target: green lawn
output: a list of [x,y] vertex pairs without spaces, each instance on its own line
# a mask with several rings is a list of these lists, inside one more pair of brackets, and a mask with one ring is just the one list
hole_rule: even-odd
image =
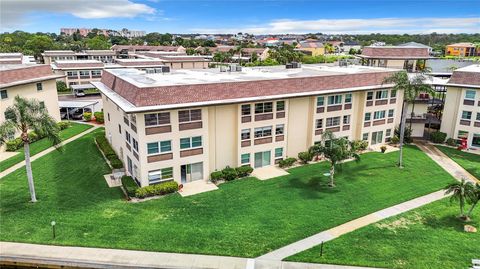
[[458,150],[457,149],[443,146],[439,146],[435,146],[441,151],[448,156],[453,160],[478,179],[480,179],[480,155],[466,152]]
[[[122,194],[118,188],[108,188],[102,176],[110,172],[93,142],[93,134],[102,130],[96,131],[66,145],[64,153],[55,151],[33,162],[33,168],[36,184],[38,203],[30,204],[24,169],[17,170],[0,181],[0,227],[0,240],[37,243],[192,253],[255,257],[316,233],[389,206],[441,189],[453,179],[416,147],[408,147],[405,151],[405,169],[395,168],[397,153],[386,154],[376,153],[363,154],[361,163],[349,162],[337,173],[337,186],[334,190],[326,186],[327,180],[322,174],[327,171],[326,162],[290,169],[291,175],[263,181],[251,178],[234,181],[220,185],[219,190],[184,198],[177,194],[141,203],[128,203],[122,200]],[[52,240],[50,223],[54,219],[57,223],[57,238]]]
[[[84,124],[76,123],[72,122],[70,127],[61,131],[60,132],[60,136],[63,141],[78,134],[94,126]],[[21,162],[25,159],[23,151],[23,147],[18,150],[19,154],[13,156],[1,162],[0,163],[0,171],[3,171],[11,167],[16,164]],[[51,142],[47,139],[42,139],[35,142],[30,145],[30,152],[32,156],[52,146]]]
[[[377,267],[386,268],[425,269],[437,268],[450,269],[469,268],[472,258],[480,258],[480,233],[463,233],[463,222],[458,219],[459,210],[457,204],[451,204],[447,198],[414,210],[365,227],[331,241],[324,244],[323,257],[320,256],[320,247],[318,246],[287,258],[291,261],[296,261]],[[478,228],[480,224],[480,209],[476,209],[471,224]]]

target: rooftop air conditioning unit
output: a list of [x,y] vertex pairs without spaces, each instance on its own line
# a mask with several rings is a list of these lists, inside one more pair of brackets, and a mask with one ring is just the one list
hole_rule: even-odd
[[293,69],[294,68],[300,68],[301,67],[301,63],[297,62],[293,62],[291,64]]
[[220,66],[220,72],[226,72],[227,71],[227,67],[225,66]]
[[347,67],[348,66],[348,62],[347,61],[343,59],[344,60],[340,60],[339,62],[339,66],[342,67]]
[[154,71],[156,73],[163,73],[162,70],[162,68],[155,68]]
[[242,66],[238,65],[237,67],[236,65],[236,70],[237,72],[241,72],[242,70]]
[[162,73],[169,73],[170,71],[170,67],[168,66],[163,66],[161,67]]
[[154,74],[155,73],[155,69],[151,68],[147,68],[146,70],[145,68],[146,74]]
[[228,71],[231,72],[236,72],[237,70],[237,65],[233,64],[230,64],[228,67]]
[[293,64],[291,63],[287,63],[286,65],[286,69],[292,69],[293,68]]

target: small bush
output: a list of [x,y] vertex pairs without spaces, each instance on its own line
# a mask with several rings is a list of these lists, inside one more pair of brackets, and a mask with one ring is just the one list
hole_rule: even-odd
[[95,136],[95,139],[101,150],[109,161],[112,167],[115,169],[123,168],[123,164],[114,151],[106,138],[103,133],[100,133]]
[[450,146],[456,146],[457,143],[456,143],[455,139],[451,138],[449,138],[446,140],[446,144]]
[[[411,137],[412,131],[412,129],[408,126],[406,126],[404,133],[404,143],[408,144],[413,142],[413,138]],[[394,135],[398,137],[400,137],[400,131],[399,127],[396,127],[394,131]]]
[[95,119],[97,123],[104,123],[104,113],[102,112],[95,112],[94,115]]
[[291,158],[287,158],[283,160],[279,161],[279,166],[282,168],[286,168],[291,166],[296,162],[296,158],[290,157]]
[[92,113],[90,112],[87,112],[83,113],[83,119],[86,121],[91,121],[92,117]]
[[236,179],[238,176],[237,171],[235,169],[228,166],[222,170],[222,172],[224,180],[229,181]]
[[167,181],[169,182],[165,182],[140,188],[138,188],[135,192],[135,196],[138,198],[144,198],[152,196],[169,194],[178,191],[178,183],[174,181]]
[[121,178],[121,182],[123,187],[127,193],[129,197],[134,197],[136,193],[136,191],[139,187],[138,186],[132,177],[126,175]]
[[352,142],[352,148],[353,148],[358,151],[363,151],[367,149],[368,145],[368,141],[362,140],[356,140]]
[[393,136],[391,139],[391,143],[394,144],[398,144],[400,139],[399,138],[398,136]]
[[445,141],[447,134],[443,132],[437,131],[432,133],[430,138],[432,142],[437,143],[443,143]]
[[69,121],[60,121],[62,122],[58,122],[57,125],[60,130],[63,130],[68,128],[72,125],[71,124]]
[[251,166],[247,165],[245,166],[241,166],[236,168],[236,170],[238,177],[244,177],[248,176],[253,172],[253,168]]
[[387,148],[387,147],[383,145],[383,146],[380,147],[382,153],[386,153],[385,152]]
[[29,142],[31,143],[36,141],[40,139],[39,135],[36,133],[32,131],[33,132],[28,133]]
[[298,153],[298,159],[304,164],[308,164],[308,162],[310,162],[313,158],[314,154],[312,152],[308,151],[304,152],[302,152]]
[[20,138],[17,138],[10,140],[5,143],[6,147],[6,151],[12,152],[17,150],[18,149],[22,146],[23,146],[23,142]]
[[215,171],[210,174],[210,178],[211,182],[215,183],[224,178],[223,172],[221,171]]

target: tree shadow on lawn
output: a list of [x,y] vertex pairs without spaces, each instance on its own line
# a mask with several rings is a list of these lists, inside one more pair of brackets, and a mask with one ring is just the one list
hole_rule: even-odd
[[322,175],[323,176],[314,176],[310,177],[306,180],[300,178],[300,177],[296,176],[289,179],[287,184],[282,187],[291,189],[292,188],[300,190],[300,194],[304,197],[308,199],[320,199],[325,197],[325,194],[334,194],[340,191],[336,188],[332,188],[328,186],[329,178]]
[[460,214],[448,214],[450,215],[443,216],[439,218],[431,215],[424,217],[424,221],[423,222],[425,226],[429,227],[434,229],[449,230],[453,229],[458,232],[464,233],[464,225],[470,224],[471,225],[475,222],[469,221],[471,222],[465,222],[461,220],[458,216]]

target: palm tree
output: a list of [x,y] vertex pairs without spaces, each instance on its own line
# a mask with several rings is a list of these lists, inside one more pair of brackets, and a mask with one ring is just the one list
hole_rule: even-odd
[[38,100],[32,99],[28,99],[16,96],[14,100],[14,104],[6,109],[5,114],[7,120],[0,125],[1,137],[0,142],[3,143],[8,135],[18,131],[23,142],[27,176],[32,203],[37,201],[35,193],[33,177],[30,158],[30,140],[28,134],[29,130],[33,131],[41,137],[45,137],[51,141],[53,145],[58,145],[61,141],[59,135],[59,129],[55,121],[48,113],[46,109]]
[[471,206],[469,210],[466,215],[468,219],[469,218],[473,215],[472,214],[473,210],[477,205],[480,201],[480,184],[478,183],[477,183],[471,193],[469,199],[470,204],[471,202]]
[[[403,169],[403,149],[405,128],[406,122],[407,110],[407,106],[410,102],[412,105],[412,117],[414,114],[414,106],[415,100],[419,93],[422,92],[432,93],[433,91],[430,85],[425,84],[426,77],[421,73],[409,78],[406,71],[401,71],[395,73],[388,77],[384,79],[383,84],[388,83],[392,83],[395,85],[391,88],[399,92],[403,91],[402,113],[400,126],[399,157],[398,166]],[[411,122],[410,127],[411,129]]]
[[466,220],[468,220],[468,215],[465,214],[464,210],[466,203],[472,199],[474,188],[473,184],[471,182],[467,182],[464,178],[459,182],[455,182],[450,184],[445,187],[445,194],[449,194],[451,193],[452,195],[450,199],[453,203],[453,201],[457,201],[459,202],[460,210],[460,218]]
[[330,163],[330,181],[329,186],[334,187],[335,185],[334,178],[335,170],[335,166],[341,162],[350,158],[354,158],[356,161],[360,161],[360,157],[357,153],[351,142],[344,138],[336,138],[332,132],[328,131],[322,135],[322,143],[317,144],[311,147],[309,150],[311,152],[315,155],[323,155]]

